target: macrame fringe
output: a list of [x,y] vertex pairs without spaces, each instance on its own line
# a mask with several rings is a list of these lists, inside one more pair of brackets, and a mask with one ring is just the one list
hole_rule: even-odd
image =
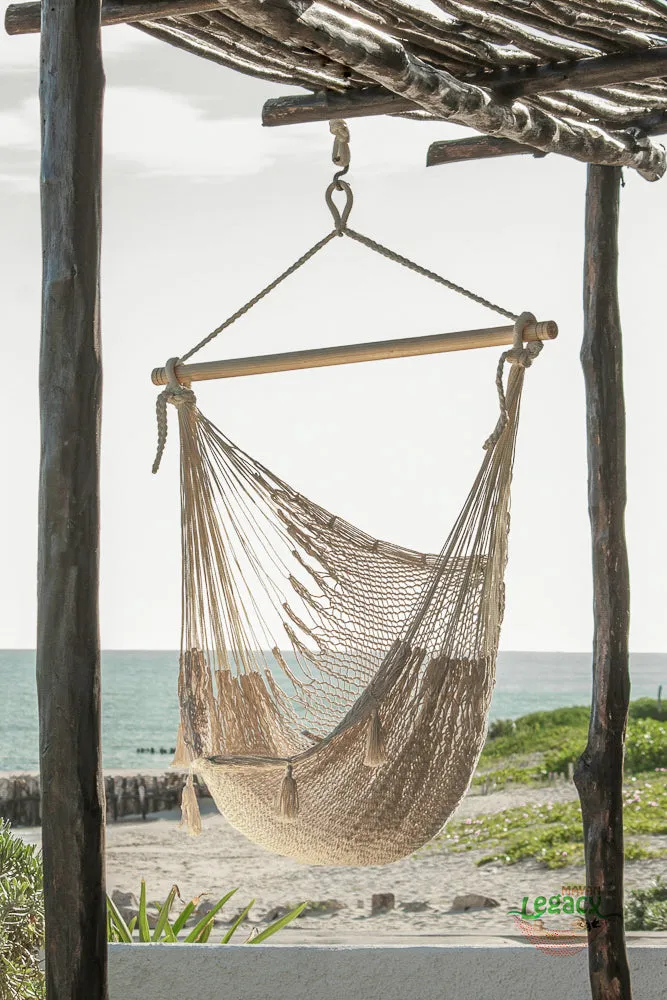
[[171,767],[187,769],[190,765],[190,756],[185,743],[183,733],[183,727],[181,722],[178,727],[175,752]]
[[282,783],[279,802],[279,811],[281,818],[290,821],[295,820],[299,812],[299,799],[296,779],[293,776],[292,764],[288,764],[286,770]]
[[202,829],[201,817],[192,774],[190,773],[184,786],[182,794],[181,805],[182,817],[180,826],[186,825],[190,836],[197,836],[201,833]]
[[365,766],[372,768],[378,767],[386,763],[387,757],[382,724],[379,715],[378,710],[374,709],[370,718],[367,731],[367,735],[366,752],[364,762]]

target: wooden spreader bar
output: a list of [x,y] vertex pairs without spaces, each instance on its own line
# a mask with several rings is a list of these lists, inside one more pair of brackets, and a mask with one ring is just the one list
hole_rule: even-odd
[[[511,345],[513,341],[514,326],[508,325],[476,330],[305,350],[285,353],[198,363],[177,365],[174,372],[182,383],[304,369],[483,348]],[[552,340],[559,334],[556,322],[550,320],[532,323],[524,329],[524,340],[528,342]],[[167,385],[168,379],[165,367],[153,369],[151,378],[154,385]]]

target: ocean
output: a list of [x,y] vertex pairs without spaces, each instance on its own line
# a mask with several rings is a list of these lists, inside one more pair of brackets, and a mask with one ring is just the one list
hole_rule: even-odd
[[[174,745],[178,719],[177,689],[178,653],[166,651],[104,651],[103,656],[102,691],[104,767],[109,768],[150,768],[166,766],[170,761],[169,751]],[[499,655],[496,686],[490,713],[491,719],[516,717],[534,711],[574,705],[588,705],[591,695],[591,657],[590,653],[504,652]],[[34,650],[0,650],[0,771],[35,771],[38,766],[38,732]],[[632,697],[656,696],[659,685],[663,684],[667,698],[667,654],[640,654],[631,656]]]

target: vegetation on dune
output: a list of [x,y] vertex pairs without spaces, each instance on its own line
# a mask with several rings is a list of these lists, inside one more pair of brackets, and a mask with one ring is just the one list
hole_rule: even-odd
[[[492,862],[512,864],[524,859],[536,859],[550,868],[583,863],[583,838],[581,812],[578,801],[562,803],[533,804],[489,814],[461,823],[451,823],[429,847],[457,851],[480,851],[478,865]],[[567,774],[569,763],[575,763],[586,745],[590,709],[580,706],[533,713],[514,720],[498,720],[492,724],[473,784],[501,787],[511,784],[524,786],[542,785],[550,773]],[[667,709],[655,699],[643,698],[631,703],[626,738],[624,804],[625,808],[626,860],[635,860],[665,856],[664,850],[654,848],[645,838],[667,834]]]
[[9,824],[3,821],[0,825],[0,996],[5,1000],[42,1000],[45,996],[44,972],[39,959],[39,950],[43,942],[44,926],[44,911],[41,856],[34,847],[27,845],[19,838],[12,835]]
[[667,702],[662,701],[658,702],[656,699],[646,698],[641,698],[632,702],[630,706],[629,715],[631,719],[643,719],[648,718],[660,721],[667,722]]
[[633,890],[630,894],[625,910],[626,914],[626,930],[663,931],[667,930],[667,883],[660,878],[657,878],[655,884],[649,888]]
[[[582,818],[578,801],[562,803],[528,804],[460,822],[450,823],[433,843],[454,852],[473,850],[483,852],[478,860],[479,866],[490,862],[512,864],[525,859],[534,859],[543,862],[549,869],[584,863]],[[665,852],[655,850],[638,838],[667,834],[667,773],[653,772],[630,779],[624,791],[626,845],[625,850],[626,860],[634,860],[664,856]]]
[[[589,715],[589,708],[582,706],[532,713],[514,720],[498,720],[491,724],[474,783],[478,785],[492,780],[499,788],[510,782],[525,784],[544,780],[549,773],[567,773],[568,765],[575,762],[586,746]],[[626,740],[625,773],[631,775],[667,766],[667,709],[655,699],[643,698],[631,703]]]

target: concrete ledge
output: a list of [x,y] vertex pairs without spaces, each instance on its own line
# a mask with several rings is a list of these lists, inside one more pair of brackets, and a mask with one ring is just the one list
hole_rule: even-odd
[[[572,1000],[584,1000],[589,994],[586,950],[570,956],[544,953],[529,945],[502,938],[490,945],[487,938],[476,944],[419,945],[362,947],[330,946],[110,945],[110,1000],[236,1000],[446,1000],[505,1000],[516,996],[524,1000],[542,1000],[548,996]],[[659,941],[648,943],[646,935],[629,949],[634,994],[641,1000],[663,1000],[667,994],[667,949]]]

